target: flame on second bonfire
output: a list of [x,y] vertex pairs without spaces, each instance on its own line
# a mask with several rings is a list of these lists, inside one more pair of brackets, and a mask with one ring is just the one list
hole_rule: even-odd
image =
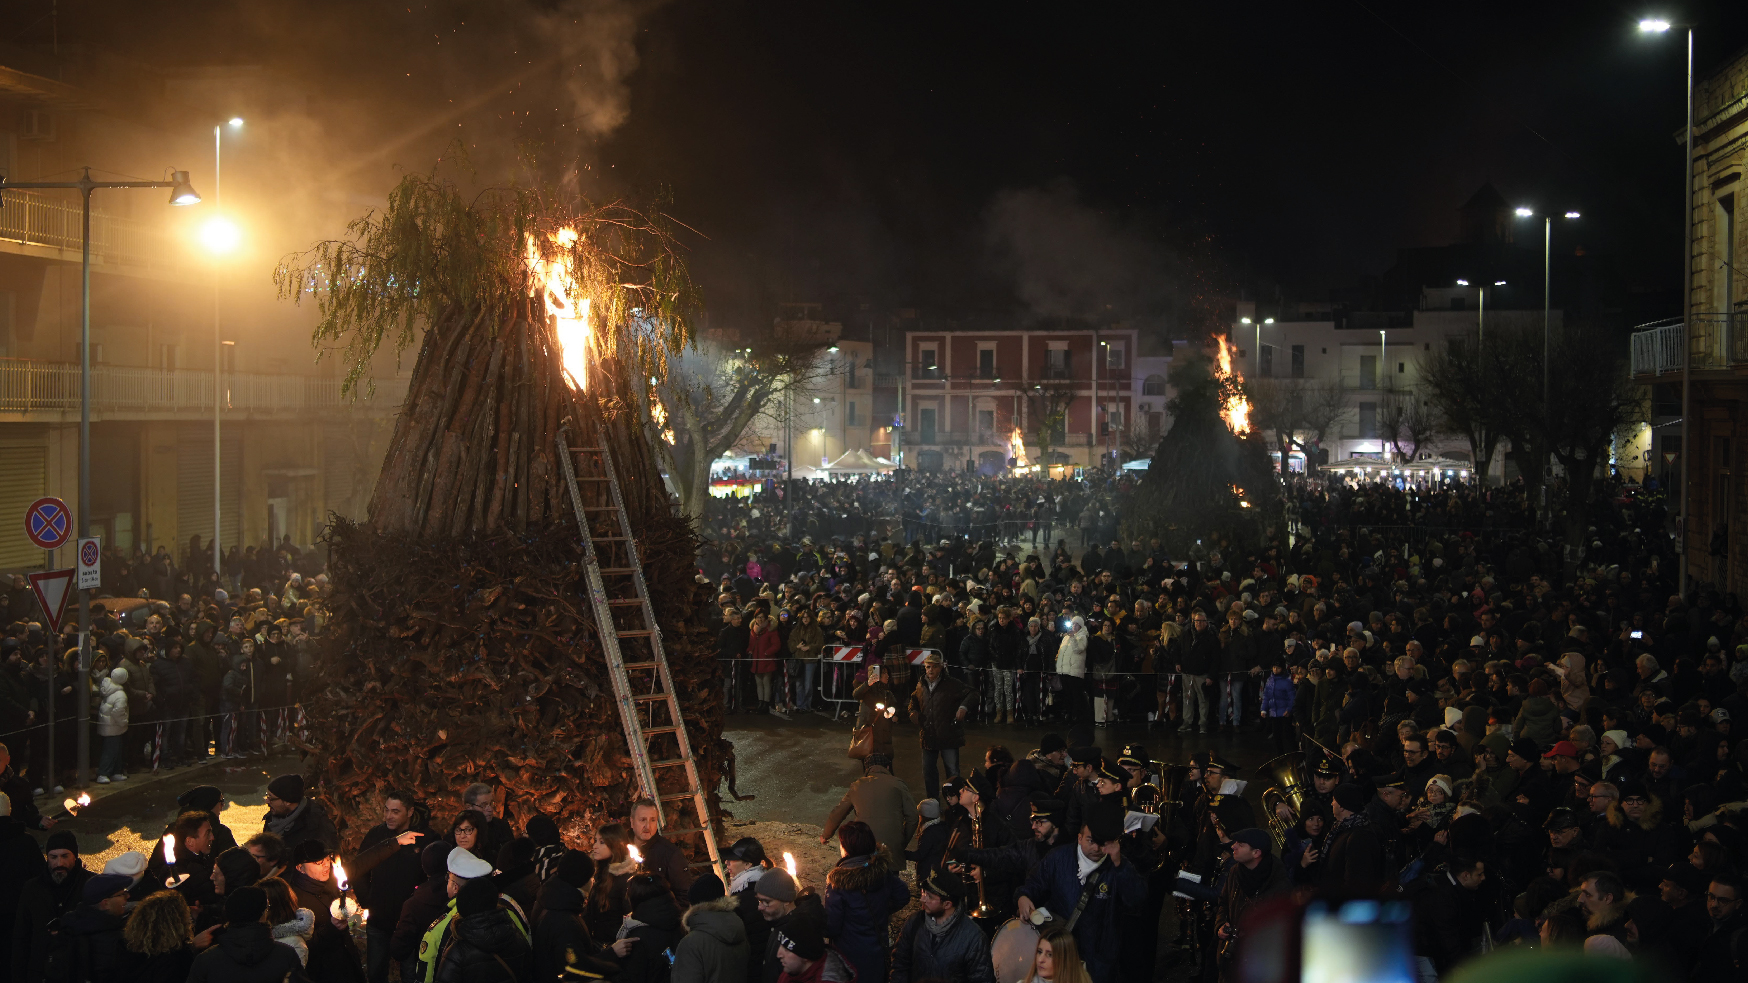
[[1025,446],[1023,433],[1016,422],[1009,439],[1010,449],[1010,456],[1014,459],[1014,468],[1024,468],[1030,466],[1025,451]]
[[527,241],[526,257],[536,293],[541,294],[548,315],[554,318],[557,338],[561,347],[561,360],[566,378],[579,391],[586,389],[587,373],[588,319],[591,301],[586,297],[574,298],[578,290],[570,251],[579,239],[577,230],[567,227],[547,236],[556,250],[552,259],[546,259],[533,237]]
[[1243,376],[1232,367],[1234,350],[1225,337],[1218,337],[1219,350],[1215,375],[1221,389],[1221,417],[1233,434],[1242,436],[1250,432],[1251,426],[1250,421],[1251,403],[1239,388]]

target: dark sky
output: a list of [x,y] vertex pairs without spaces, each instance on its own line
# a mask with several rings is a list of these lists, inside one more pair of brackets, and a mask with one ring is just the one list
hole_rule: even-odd
[[[863,302],[947,314],[1129,316],[1218,306],[1222,297],[1317,298],[1383,271],[1397,246],[1444,244],[1456,235],[1456,208],[1489,177],[1511,201],[1584,212],[1566,244],[1611,262],[1628,289],[1652,297],[1675,288],[1679,271],[1683,43],[1679,32],[1647,39],[1634,26],[1647,11],[1697,22],[1701,74],[1748,45],[1748,2],[1714,2],[1647,8],[1604,0],[1453,4],[1362,2],[1099,4],[883,4],[780,0],[684,0],[642,5],[606,0],[359,3],[355,0],[177,5],[61,0],[62,40],[91,40],[161,64],[261,63],[308,93],[310,118],[358,196],[383,194],[397,166],[422,170],[458,136],[488,177],[513,174],[513,145],[538,143],[550,167],[581,161],[582,187],[598,194],[669,189],[675,214],[699,231],[693,262],[714,318],[767,318],[777,300],[823,300],[842,317]],[[47,3],[0,0],[12,23],[37,23],[27,43],[46,41],[40,18],[14,16]]]

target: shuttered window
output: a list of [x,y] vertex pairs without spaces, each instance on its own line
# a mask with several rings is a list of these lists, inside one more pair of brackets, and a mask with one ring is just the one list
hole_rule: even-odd
[[[213,531],[213,443],[211,423],[180,425],[178,432],[178,504],[177,555],[185,553],[191,536],[200,534],[203,544],[209,544]],[[241,428],[226,426],[223,431],[222,478],[223,482],[222,545],[226,551],[237,542],[241,500]]]
[[[46,494],[46,447],[2,447],[0,451],[0,527],[6,530],[0,537],[0,567],[38,569],[42,567],[45,553],[28,539],[24,530],[25,512],[32,503]],[[4,516],[14,517],[5,523]],[[70,545],[66,555],[71,556]]]

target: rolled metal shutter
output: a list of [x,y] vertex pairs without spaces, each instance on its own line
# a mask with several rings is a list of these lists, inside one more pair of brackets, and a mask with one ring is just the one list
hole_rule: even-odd
[[[0,449],[0,527],[5,529],[4,535],[0,535],[0,566],[12,568],[41,568],[45,553],[30,541],[24,530],[25,512],[34,501],[44,496],[46,487],[46,447],[5,447]],[[72,556],[70,545],[66,555]]]

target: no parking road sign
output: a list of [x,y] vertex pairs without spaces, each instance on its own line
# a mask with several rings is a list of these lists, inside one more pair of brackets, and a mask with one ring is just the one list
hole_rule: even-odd
[[34,544],[43,550],[53,550],[65,544],[71,535],[72,523],[68,508],[64,501],[53,497],[44,497],[36,501],[28,508],[25,520],[25,531]]
[[100,538],[79,538],[76,556],[77,589],[98,589],[101,584],[101,573],[100,569],[101,551]]

